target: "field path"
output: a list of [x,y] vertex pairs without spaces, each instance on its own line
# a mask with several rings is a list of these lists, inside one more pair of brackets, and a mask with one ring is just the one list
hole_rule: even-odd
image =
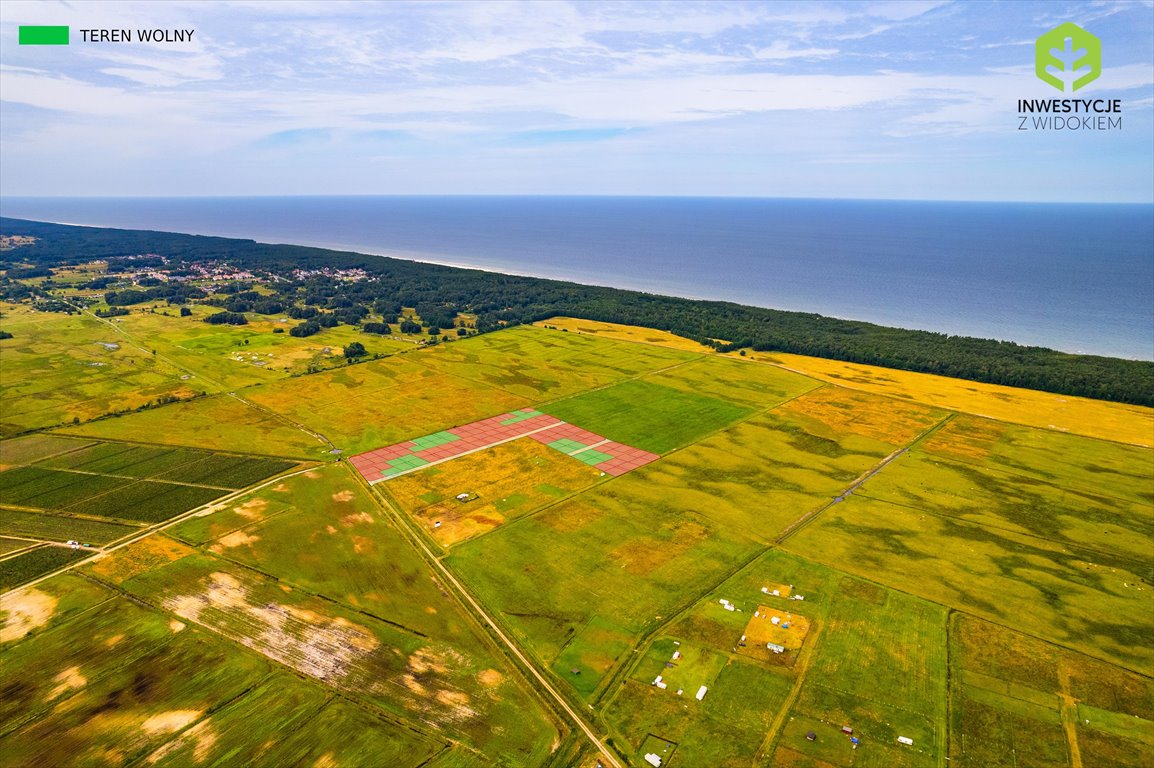
[[786,720],[787,716],[801,691],[806,675],[814,654],[818,639],[823,628],[823,622],[814,622],[795,666],[795,678],[792,686],[778,713],[767,732],[765,737],[752,762],[754,766],[760,765],[766,758]]
[[1063,663],[1058,664],[1058,673],[1060,685],[1059,698],[1061,702],[1061,720],[1066,736],[1072,768],[1084,768],[1077,739],[1076,726],[1078,714],[1076,701],[1070,693],[1069,671]]
[[[394,523],[419,550],[445,581],[481,622],[488,627],[506,648],[532,676],[542,691],[546,692],[559,710],[563,711],[596,748],[609,767],[616,768],[625,768],[578,713],[538,670],[530,660],[517,646],[465,587],[441,561],[419,534],[415,532],[406,516],[395,508],[386,498],[379,494],[373,494],[379,505],[393,519]],[[349,468],[350,472],[362,482],[367,483],[361,475]]]
[[829,502],[824,505],[805,514],[786,527],[775,539],[774,544],[780,544],[829,508],[843,501],[863,484],[881,471],[890,463],[942,428],[955,417],[956,413],[951,413],[940,421],[927,429],[906,446],[894,451],[860,476]]

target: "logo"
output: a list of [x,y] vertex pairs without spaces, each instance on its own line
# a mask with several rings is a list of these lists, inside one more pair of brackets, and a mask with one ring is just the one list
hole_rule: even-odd
[[1099,38],[1071,22],[1067,22],[1040,36],[1036,42],[1035,70],[1038,78],[1064,92],[1076,91],[1098,78],[1101,72],[1101,42]]

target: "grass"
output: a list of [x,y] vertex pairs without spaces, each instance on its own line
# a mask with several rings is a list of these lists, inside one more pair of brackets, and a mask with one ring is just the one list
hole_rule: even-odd
[[415,553],[411,551],[346,466],[332,464],[236,500],[230,509],[184,522],[172,529],[174,536],[202,539],[205,525],[221,514],[228,520],[220,526],[222,532],[209,543],[209,550],[386,620],[419,635],[446,638],[477,645],[451,600],[444,594]]
[[64,542],[70,540],[74,540],[99,546],[124,537],[138,531],[137,527],[108,522],[76,517],[34,512],[26,512],[14,510],[3,510],[0,514],[0,534]]
[[520,326],[494,334],[487,334],[425,350],[407,357],[433,370],[504,391],[529,402],[551,401],[627,378],[696,359],[699,355],[670,349],[619,342],[568,333],[561,333],[530,326]]
[[4,357],[5,375],[0,383],[0,400],[6,404],[0,422],[0,436],[9,436],[28,430],[54,426],[78,420],[82,422],[109,413],[138,407],[163,396],[189,397],[203,389],[194,382],[182,380],[180,370],[134,346],[109,326],[88,315],[68,315],[30,311],[6,313],[2,327],[13,333],[13,338],[0,341],[0,353]]
[[1073,703],[1070,716],[1076,720],[1079,749],[1085,765],[1143,766],[1154,742],[1154,680],[986,621],[956,612],[951,619],[951,635],[954,690],[952,761],[967,765],[1014,765],[1006,748],[1030,755],[1029,760],[1053,760],[1053,765],[1066,765],[1066,737],[1059,724],[1063,695]]
[[249,389],[244,394],[255,402],[321,433],[350,455],[491,416],[525,405],[524,399],[492,386],[441,373],[412,361],[427,352],[421,351]]
[[[356,765],[375,764],[411,768],[421,765],[445,746],[408,728],[375,716],[344,700],[331,698],[318,686],[309,685],[288,673],[278,672],[268,678],[257,688],[163,746],[147,758],[150,765],[175,766],[226,761],[233,764],[298,765]],[[254,733],[254,723],[266,724]]]
[[982,466],[945,460],[919,451],[913,451],[894,461],[858,491],[863,496],[980,524],[989,528],[1040,537],[1048,541],[1069,544],[1111,553],[1129,560],[1140,570],[1154,544],[1154,508],[1111,496],[1109,487],[1094,492],[1071,489],[1056,481],[1045,481]]
[[657,504],[672,504],[681,509],[692,510],[721,526],[769,542],[799,518],[827,503],[892,451],[895,444],[859,435],[844,429],[839,431],[806,412],[806,401],[816,393],[807,394],[780,408],[756,416],[619,479],[615,484]]
[[920,451],[951,461],[968,464],[990,470],[1009,473],[1071,490],[1112,497],[1148,506],[1154,502],[1154,492],[1150,488],[1151,454],[1149,450],[1102,440],[1025,427],[969,416],[959,416],[919,446]]
[[[503,617],[546,665],[552,664],[578,633],[597,616],[634,636],[685,600],[692,600],[704,584],[717,580],[754,552],[758,545],[741,534],[718,525],[694,512],[695,500],[655,489],[638,471],[532,516],[523,518],[455,548],[447,560],[474,592]],[[601,650],[601,659],[613,657],[613,646],[607,645]],[[590,690],[589,675],[582,674],[581,689]]]
[[0,591],[6,591],[89,555],[88,551],[55,546],[42,546],[0,561]]
[[783,353],[754,353],[750,357],[842,386],[1013,423],[1150,447],[1154,433],[1154,408],[1101,401],[925,374]]
[[820,382],[771,366],[752,364],[737,359],[717,357],[707,357],[645,376],[644,381],[691,393],[712,397],[740,406],[756,408],[767,408],[820,386]]
[[0,466],[8,466],[32,463],[49,456],[79,449],[91,444],[91,441],[77,440],[41,433],[0,441]]
[[97,764],[111,760],[127,762],[149,755],[174,736],[177,731],[202,719],[206,713],[244,694],[269,673],[270,662],[250,653],[241,653],[222,640],[195,630],[185,630],[124,666],[119,665],[89,684],[82,665],[69,665],[67,656],[53,655],[43,660],[58,663],[47,668],[67,671],[74,666],[86,683],[66,701],[68,706],[57,707],[22,728],[4,737],[0,745],[7,759],[26,765],[55,765],[64,763]]
[[1148,610],[1149,596],[1138,591],[1143,579],[1114,556],[1080,551],[1073,547],[856,496],[826,512],[786,542],[785,548],[843,570],[877,580],[885,584],[1052,640],[1148,675],[1154,670],[1154,653],[1142,639],[1154,632],[1154,619]]
[[[332,368],[344,365],[343,347],[354,341],[361,341],[370,355],[392,353],[413,348],[410,343],[363,333],[353,326],[343,325],[323,330],[314,336],[301,338],[291,336],[287,331],[299,322],[284,315],[265,316],[252,313],[247,314],[249,324],[242,326],[204,324],[203,317],[221,311],[214,307],[193,305],[191,317],[179,317],[174,307],[155,312],[135,310],[117,320],[121,329],[202,378],[229,389],[272,381],[312,369]],[[283,333],[273,333],[279,327]]]
[[630,380],[541,407],[546,413],[615,441],[656,453],[664,453],[691,442],[750,414],[750,409],[720,400],[641,380]]
[[[430,536],[443,546],[450,546],[492,530],[503,524],[592,485],[601,476],[599,471],[532,440],[522,439],[454,459],[439,465],[393,479],[377,487],[394,499],[401,508],[414,517]],[[476,494],[476,499],[463,503],[455,498],[462,493]]]
[[715,350],[697,342],[668,332],[649,328],[565,317],[554,317],[547,320],[533,324],[538,327],[594,336],[603,339],[649,344],[690,352],[712,354]]
[[100,439],[119,440],[138,440],[145,434],[151,443],[227,451],[242,447],[255,453],[296,458],[319,458],[327,456],[328,447],[322,442],[277,417],[225,394],[184,402],[146,411],[93,422],[63,430],[68,434]]
[[[123,580],[120,587],[143,599],[292,668],[305,678],[312,678],[398,718],[426,724],[434,732],[461,739],[499,760],[501,755],[519,754],[530,764],[542,758],[553,735],[539,712],[520,692],[518,685],[496,667],[503,666],[481,649],[447,639],[428,637],[332,600],[319,597],[254,570],[208,555],[192,554]],[[286,515],[274,518],[272,523],[292,518]],[[467,643],[477,644],[475,635]]]

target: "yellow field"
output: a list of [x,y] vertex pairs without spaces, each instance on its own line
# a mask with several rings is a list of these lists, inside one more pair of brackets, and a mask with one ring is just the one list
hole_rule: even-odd
[[[481,534],[592,484],[601,477],[599,471],[532,440],[521,439],[451,460],[439,465],[391,480],[379,487],[390,493],[403,509],[413,515],[436,541],[446,547]],[[455,496],[463,493],[476,494],[477,498],[466,502],[458,501]]]
[[641,327],[564,317],[554,317],[534,325],[617,340],[652,344],[687,351],[707,353],[714,353],[713,349],[692,340],[684,338],[668,332]]
[[1154,409],[945,377],[783,353],[747,352],[747,356],[846,387],[883,394],[1004,421],[1150,447],[1154,441]]
[[[767,642],[782,646],[787,650],[795,650],[801,647],[810,628],[809,618],[796,614],[760,605],[748,622],[743,632],[745,638],[746,646],[739,649],[740,653],[758,658],[768,658],[774,654],[767,647]],[[774,618],[778,620],[777,624],[772,623]]]
[[794,399],[777,409],[778,413],[795,413],[818,420],[838,434],[851,433],[899,446],[907,444],[948,415],[945,411],[927,408],[917,403],[895,401],[837,387],[823,387]]

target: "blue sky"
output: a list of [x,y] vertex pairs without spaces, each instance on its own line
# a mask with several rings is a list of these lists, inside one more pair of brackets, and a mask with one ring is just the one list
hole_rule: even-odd
[[[708,195],[1046,201],[1154,201],[1154,3],[1148,2],[736,2],[227,2],[4,2],[0,4],[0,195],[500,194]],[[1033,75],[1034,38],[1066,20],[1079,24],[1103,40],[1103,73],[1076,96],[1123,99],[1123,130],[1106,132],[1018,132],[1016,99],[1062,96]],[[82,44],[77,29],[87,27],[196,28],[188,44]],[[69,24],[74,43],[66,48],[16,45],[18,24]]]

